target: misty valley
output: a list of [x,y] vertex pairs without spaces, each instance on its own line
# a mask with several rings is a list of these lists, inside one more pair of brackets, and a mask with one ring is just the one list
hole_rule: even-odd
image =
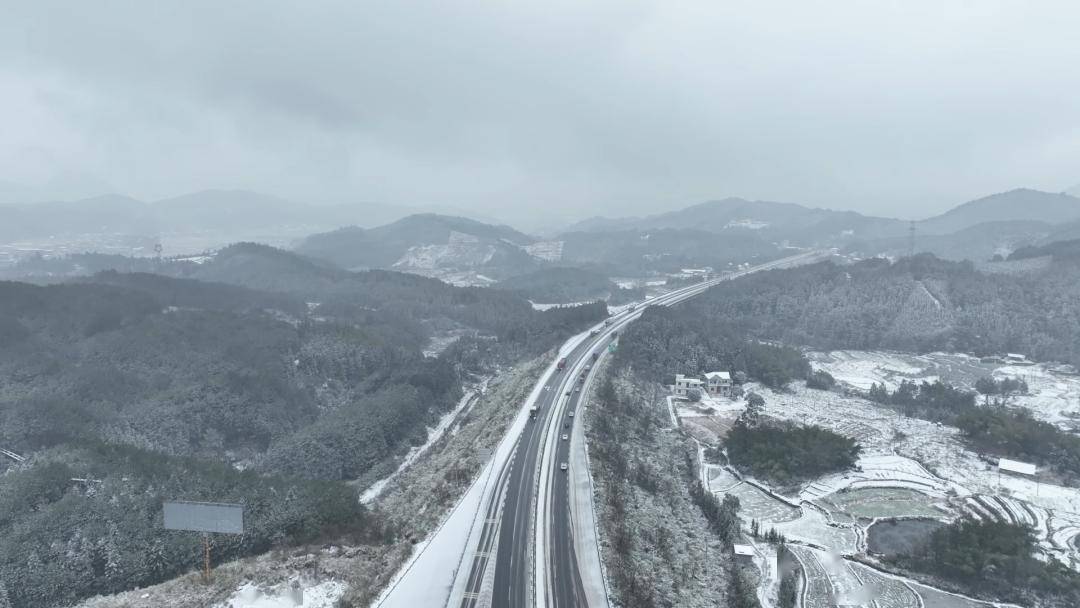
[[179,2],[36,2],[0,7],[0,608],[1078,608],[1080,592],[1080,116],[1077,112],[1080,4],[1055,2],[659,2]]

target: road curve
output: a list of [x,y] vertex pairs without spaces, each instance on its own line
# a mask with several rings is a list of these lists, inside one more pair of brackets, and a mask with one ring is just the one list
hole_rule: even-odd
[[[498,472],[495,490],[487,504],[481,506],[485,511],[479,542],[473,555],[467,559],[459,575],[467,577],[460,606],[464,608],[517,608],[531,605],[563,608],[588,606],[574,545],[568,471],[561,470],[560,463],[570,463],[570,441],[561,439],[563,434],[569,434],[584,391],[578,393],[579,377],[591,375],[592,353],[601,353],[625,326],[639,317],[647,306],[668,306],[698,295],[719,282],[766,270],[804,264],[820,258],[824,252],[812,251],[784,258],[671,292],[645,302],[610,318],[610,324],[596,326],[597,334],[581,342],[567,356],[565,371],[552,370],[539,381],[545,386],[535,401],[539,413],[521,432],[511,457]],[[489,598],[485,584],[491,581]]]

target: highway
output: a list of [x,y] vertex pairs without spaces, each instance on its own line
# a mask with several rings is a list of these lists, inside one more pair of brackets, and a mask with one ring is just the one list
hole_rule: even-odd
[[[594,335],[584,340],[569,353],[565,371],[553,370],[539,381],[545,384],[536,401],[537,415],[524,429],[517,440],[511,457],[496,473],[495,490],[487,504],[477,548],[460,573],[467,578],[461,603],[462,608],[489,606],[497,608],[515,608],[532,605],[563,607],[589,606],[574,547],[572,512],[569,488],[570,471],[561,470],[560,463],[570,463],[570,441],[561,439],[564,434],[569,435],[576,420],[569,415],[580,412],[579,403],[586,390],[578,391],[582,374],[591,382],[593,352],[602,354],[627,324],[638,318],[648,306],[668,306],[699,294],[719,282],[765,270],[807,263],[820,257],[823,253],[815,251],[788,257],[674,291],[641,303],[633,310],[626,310],[609,318],[609,324],[597,325]],[[488,602],[485,585],[494,559],[494,574]]]

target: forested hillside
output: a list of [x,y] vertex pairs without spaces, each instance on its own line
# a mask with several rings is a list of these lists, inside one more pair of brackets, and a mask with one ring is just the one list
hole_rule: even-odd
[[736,231],[722,236],[699,229],[651,229],[645,229],[592,232],[576,231],[563,234],[558,237],[562,242],[561,263],[599,268],[611,276],[638,276],[654,272],[677,272],[683,268],[709,266],[719,269],[730,263],[740,263],[752,260],[763,261],[781,256],[780,249],[753,231]]
[[720,284],[702,296],[680,306],[703,326],[725,328],[751,337],[825,349],[843,348],[860,349],[889,348],[918,351],[943,350],[990,354],[1018,351],[1039,360],[1080,361],[1080,264],[1061,259],[1042,271],[1019,276],[982,274],[969,263],[943,262],[927,254],[894,262],[875,259],[844,267],[826,263],[786,270],[775,270]]
[[544,303],[569,303],[603,299],[612,304],[620,304],[628,301],[644,299],[644,289],[623,289],[600,273],[579,268],[555,267],[505,279],[494,285],[495,288],[513,291],[535,302]]
[[507,226],[491,225],[465,218],[432,214],[417,214],[377,228],[364,229],[355,226],[309,236],[297,248],[300,253],[327,260],[346,268],[398,268],[403,270],[466,269],[479,269],[492,274],[515,274],[539,267],[539,262],[523,249],[536,240]]
[[[233,284],[149,274],[102,273],[78,283],[43,286],[0,281],[0,447],[28,456],[27,463],[0,462],[8,470],[0,494],[0,575],[18,607],[56,606],[89,595],[157,581],[189,568],[198,560],[195,540],[161,530],[161,500],[171,498],[238,501],[248,506],[248,534],[225,543],[215,555],[223,559],[265,550],[273,544],[312,540],[324,534],[352,534],[375,543],[395,532],[361,507],[347,480],[372,480],[391,471],[403,453],[426,438],[425,428],[460,399],[462,380],[494,363],[541,352],[607,314],[603,304],[540,312],[515,293],[454,287],[421,277],[390,272],[350,273],[262,246],[236,246],[205,263],[172,267],[200,279],[213,278]],[[450,327],[466,335],[435,358],[421,354],[431,336]]]
[[1062,260],[1073,260],[1080,261],[1080,239],[1073,239],[1069,240],[1056,241],[1039,246],[1031,246],[1018,249],[1009,256],[1008,260],[1019,260],[1045,256],[1050,256]]
[[751,340],[735,326],[728,326],[701,317],[694,311],[682,305],[671,307],[649,307],[638,321],[630,325],[620,340],[616,360],[619,365],[631,367],[641,378],[665,384],[673,384],[675,374],[699,375],[712,371],[731,371],[774,388],[781,388],[791,381],[808,377],[811,370],[808,362],[801,352],[793,348]]

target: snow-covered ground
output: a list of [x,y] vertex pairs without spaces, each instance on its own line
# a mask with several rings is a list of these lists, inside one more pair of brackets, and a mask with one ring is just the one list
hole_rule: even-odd
[[[948,521],[964,516],[1001,519],[1033,525],[1043,557],[1054,556],[1080,570],[1080,489],[1056,484],[1048,479],[1037,480],[998,473],[994,459],[969,451],[955,428],[902,416],[857,396],[807,389],[800,383],[783,393],[753,384],[744,387],[765,397],[767,417],[826,427],[858,440],[863,450],[856,469],[812,480],[786,495],[778,496],[764,484],[715,465],[704,465],[708,488],[717,495],[734,494],[740,498],[744,520],[758,520],[763,531],[773,528],[787,536],[810,577],[805,606],[824,606],[839,599],[854,605],[868,605],[870,597],[881,608],[925,606],[967,608],[986,604],[887,575],[850,560],[865,555],[868,529],[882,518],[932,518]],[[1037,417],[1061,423],[1067,421],[1067,403],[1076,403],[1080,390],[1080,379],[1039,365],[1014,368],[984,364],[971,356],[937,353],[926,355],[844,351],[831,353],[812,353],[814,368],[828,371],[848,386],[866,390],[874,381],[893,388],[906,378],[919,381],[939,378],[968,387],[980,376],[1021,377],[1028,382],[1032,394],[1012,401],[1014,407],[1029,407]],[[679,401],[676,410],[683,426],[699,437],[730,426],[744,404],[712,400],[693,405]],[[776,586],[775,572],[763,571],[766,587]]]
[[328,581],[307,586],[300,586],[295,590],[288,585],[279,585],[270,589],[262,589],[251,583],[244,584],[231,599],[214,607],[217,608],[334,608],[338,600],[345,592],[347,586],[337,581]]
[[474,390],[468,390],[453,409],[442,416],[435,426],[427,429],[427,439],[424,444],[411,448],[396,470],[390,475],[375,482],[360,495],[360,503],[368,504],[379,496],[388,484],[403,471],[410,466],[437,441],[445,434],[459,414],[470,404],[478,392],[482,393],[484,389],[483,385]]
[[592,301],[587,301],[567,303],[540,303],[529,301],[533,309],[539,311],[544,311],[556,308],[566,307],[567,308],[591,303],[596,300],[590,300]]
[[564,241],[557,240],[555,241],[542,241],[524,246],[523,249],[532,256],[536,258],[551,262],[558,262],[562,257],[563,253]]
[[1036,417],[1069,430],[1080,429],[1080,376],[1062,372],[1057,364],[1014,365],[995,363],[983,363],[978,357],[957,353],[931,353],[919,355],[884,351],[834,351],[807,353],[814,369],[827,371],[842,384],[865,392],[875,383],[883,384],[892,391],[904,380],[933,382],[938,379],[972,391],[976,380],[985,377],[1022,379],[1029,385],[1029,394],[1012,397],[1008,405],[1029,409]]

